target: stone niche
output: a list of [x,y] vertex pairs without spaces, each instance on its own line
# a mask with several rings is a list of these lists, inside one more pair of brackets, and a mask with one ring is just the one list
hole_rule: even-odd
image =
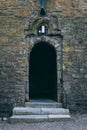
[[[33,59],[31,61],[31,54],[35,47],[38,46],[38,48],[41,48],[40,46],[42,46],[44,48],[44,45],[49,48],[52,48],[54,50],[55,54],[55,70],[56,70],[54,76],[52,78],[55,77],[56,80],[53,86],[50,83],[51,87],[55,86],[55,90],[51,88],[50,90],[50,86],[47,88],[48,90],[45,90],[44,94],[41,94],[45,96],[41,97],[42,98],[45,98],[52,99],[58,102],[61,102],[61,84],[60,82],[62,78],[62,44],[63,36],[61,34],[61,30],[59,30],[58,25],[58,20],[55,15],[51,17],[41,17],[33,19],[31,19],[29,25],[27,30],[26,28],[26,35],[25,37],[26,41],[25,41],[27,45],[27,75],[28,79],[27,84],[25,89],[26,101],[29,101],[32,97],[39,98],[40,98],[39,93],[41,93],[40,89],[42,89],[43,92],[45,88],[46,89],[46,87],[38,88],[39,87],[35,88],[34,86],[35,91],[31,90],[31,83],[29,82],[33,82],[34,85],[34,80],[32,80],[31,72],[30,73],[31,62]],[[50,50],[49,49],[45,51],[46,50],[41,49],[43,50],[41,51],[39,49],[38,49],[36,53],[36,56],[38,52],[41,52],[41,54],[42,58],[41,56],[39,60],[38,59],[39,54],[36,58],[36,60],[34,57],[35,62],[39,62],[40,64],[38,64],[43,66],[42,69],[43,69],[45,65],[44,65],[43,58],[45,62],[46,53],[48,56],[48,53],[49,53],[50,57],[52,56],[50,52],[46,52]],[[50,63],[47,64],[54,64],[51,60],[53,59],[51,57]],[[44,78],[43,74],[45,70],[40,73],[41,75],[42,73],[42,78]],[[34,92],[37,92],[37,94],[39,97],[38,96],[35,97],[34,94]],[[44,84],[44,79],[40,79],[40,81],[43,80],[42,84]],[[55,91],[53,96],[51,98],[51,96],[54,90]],[[36,79],[39,74],[39,72],[37,72]],[[50,78],[49,78],[49,82],[51,82],[51,78]],[[50,96],[46,97],[48,96],[45,97],[46,94]],[[47,62],[50,59],[46,59]],[[52,68],[52,65],[49,65],[49,67],[51,66]],[[49,74],[47,77],[50,77]],[[43,64],[40,63],[41,62],[43,62]],[[51,72],[50,75],[52,75]],[[41,71],[41,66],[40,69]],[[47,92],[50,91],[52,92]],[[42,55],[42,51],[43,53]],[[47,44],[44,44],[45,43]],[[35,76],[35,73],[34,74]],[[36,87],[36,84],[35,85]],[[40,84],[39,85],[40,87]],[[33,95],[32,94],[33,92]]]

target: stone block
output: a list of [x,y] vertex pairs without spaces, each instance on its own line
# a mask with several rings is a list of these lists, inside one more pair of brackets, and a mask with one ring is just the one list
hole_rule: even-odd
[[45,115],[45,114],[50,115],[50,114],[55,115],[68,115],[69,114],[69,110],[68,109],[58,108],[41,108],[41,113]]
[[65,120],[64,121],[72,119],[71,118],[71,116],[69,115],[48,115],[49,122],[50,121],[60,121],[63,120],[61,121]]
[[40,115],[41,113],[41,109],[39,108],[32,108],[26,107],[28,108],[22,107],[17,107],[13,109],[13,115]]
[[23,115],[16,115],[12,116],[9,120],[8,119],[9,123],[13,123],[24,122],[29,123],[40,122],[44,122],[48,121],[48,116],[46,115],[25,115],[27,116]]
[[50,108],[48,107],[53,108],[58,108],[62,107],[62,104],[60,103],[52,103],[46,102],[48,103],[44,102],[25,102],[25,107],[31,107],[35,108],[33,107],[41,108],[45,107],[46,108]]

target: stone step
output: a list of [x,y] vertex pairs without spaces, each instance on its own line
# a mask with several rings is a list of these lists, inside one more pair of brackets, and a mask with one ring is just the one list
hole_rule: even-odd
[[55,114],[60,115],[68,115],[69,114],[69,110],[68,109],[60,108],[38,108],[24,107],[15,107],[13,110],[13,115],[50,115],[48,114],[57,115]]
[[39,122],[43,122],[56,121],[65,120],[63,121],[70,120],[71,116],[70,118],[70,115],[58,115],[60,114],[56,115],[54,115],[50,114],[52,115],[14,115],[9,119],[9,123],[14,123],[23,122],[30,123]]
[[41,100],[33,100],[29,102],[27,102],[25,103],[25,107],[15,107],[13,110],[13,116],[9,118],[9,122],[11,123],[24,122],[41,122],[48,121],[46,122],[51,121],[55,121],[64,120],[62,119],[66,120],[71,118],[69,112],[69,110],[67,109],[62,108],[62,104],[60,103],[54,102],[56,101],[49,100],[45,99],[47,100],[43,100],[39,99]]
[[26,102],[25,105],[25,107],[29,107],[38,108],[61,108],[62,107],[62,103],[52,102]]

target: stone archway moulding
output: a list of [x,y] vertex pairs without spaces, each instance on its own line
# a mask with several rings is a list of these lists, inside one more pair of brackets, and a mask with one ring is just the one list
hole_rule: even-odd
[[[59,29],[54,27],[57,27],[57,25],[54,25],[58,23],[54,23],[50,22],[50,19],[46,19],[40,18],[38,19],[37,19],[28,26],[30,26],[28,31],[27,32],[26,38],[27,50],[27,65],[28,63],[27,70],[27,78],[28,76],[29,77],[29,61],[30,53],[34,45],[38,43],[43,41],[48,43],[55,47],[57,57],[56,62],[57,60],[57,101],[60,102],[60,91],[59,93],[60,86],[60,82],[62,70],[62,38],[61,34],[58,34],[57,31],[56,32],[53,30],[57,30]],[[40,24],[41,24],[44,23],[48,26],[48,34],[42,35],[39,36],[37,33],[37,29]],[[25,87],[26,98],[25,96],[26,99],[24,100],[29,101],[29,78],[28,78],[26,89]]]

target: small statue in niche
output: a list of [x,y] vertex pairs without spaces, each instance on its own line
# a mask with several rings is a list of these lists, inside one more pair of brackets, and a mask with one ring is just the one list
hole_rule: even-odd
[[44,7],[45,1],[46,0],[40,0],[41,7],[40,14],[41,16],[45,16],[46,14]]

